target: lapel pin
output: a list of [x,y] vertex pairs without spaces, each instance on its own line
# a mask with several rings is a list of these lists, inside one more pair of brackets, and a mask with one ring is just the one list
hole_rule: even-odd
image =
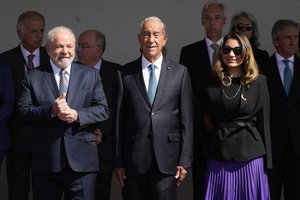
[[247,98],[243,96],[245,95],[243,94],[241,94],[241,98],[245,101],[247,101]]

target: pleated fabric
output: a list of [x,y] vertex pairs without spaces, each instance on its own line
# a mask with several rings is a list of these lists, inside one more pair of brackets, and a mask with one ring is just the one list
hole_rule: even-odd
[[270,200],[269,186],[266,171],[265,171],[263,158],[258,158],[253,160],[244,162],[230,161],[226,161],[208,160],[207,171],[205,200]]

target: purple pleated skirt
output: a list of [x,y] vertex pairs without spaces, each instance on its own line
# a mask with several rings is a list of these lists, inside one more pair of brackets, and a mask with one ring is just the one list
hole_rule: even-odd
[[230,161],[226,161],[208,160],[207,169],[207,173],[205,189],[205,200],[270,200],[269,186],[266,171],[265,171],[263,158],[258,158],[253,160],[244,162]]

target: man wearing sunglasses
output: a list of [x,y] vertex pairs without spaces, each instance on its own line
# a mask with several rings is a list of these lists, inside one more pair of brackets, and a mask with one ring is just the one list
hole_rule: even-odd
[[205,167],[205,158],[201,156],[200,150],[202,147],[202,143],[207,135],[203,124],[203,112],[202,103],[204,99],[204,96],[207,83],[213,68],[213,62],[214,52],[216,52],[222,41],[222,31],[226,21],[225,12],[225,6],[221,3],[214,1],[209,1],[202,7],[202,24],[205,30],[205,38],[200,41],[193,43],[182,48],[179,62],[187,67],[189,71],[192,83],[194,94],[194,148],[193,171],[193,199],[202,199],[204,195]]

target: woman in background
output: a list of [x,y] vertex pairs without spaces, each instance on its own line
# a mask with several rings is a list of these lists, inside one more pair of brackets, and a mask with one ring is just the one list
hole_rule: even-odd
[[269,58],[269,55],[267,51],[258,48],[260,44],[259,41],[259,37],[258,26],[256,20],[253,15],[247,12],[242,12],[233,16],[232,21],[231,19],[230,33],[241,33],[243,34],[249,39],[255,59],[259,68],[259,70],[263,70],[263,68],[267,67]]

